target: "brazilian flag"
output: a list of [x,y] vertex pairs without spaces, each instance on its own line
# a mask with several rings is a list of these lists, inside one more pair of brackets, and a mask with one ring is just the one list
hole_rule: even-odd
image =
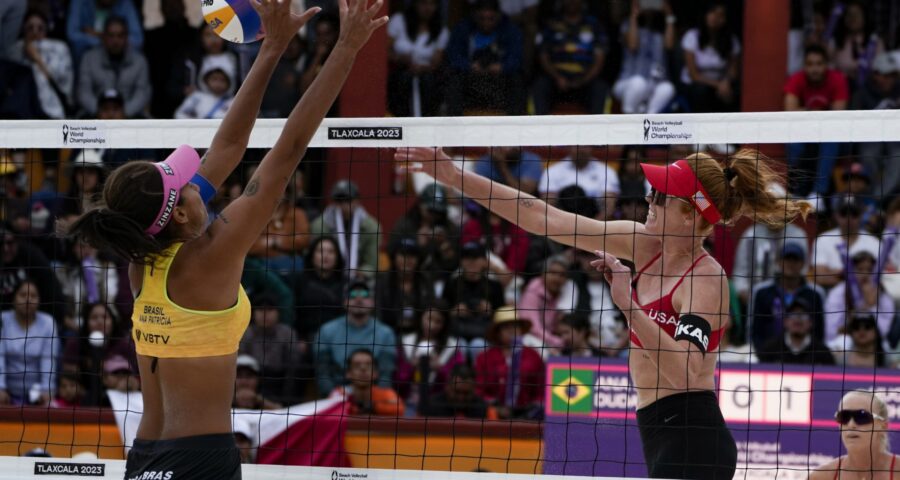
[[551,379],[552,383],[552,398],[551,413],[561,415],[570,413],[589,414],[593,411],[595,370],[589,369],[580,369],[576,367],[554,368]]

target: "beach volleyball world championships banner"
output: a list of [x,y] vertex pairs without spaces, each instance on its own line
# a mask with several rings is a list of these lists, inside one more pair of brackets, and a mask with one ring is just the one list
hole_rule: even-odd
[[[900,444],[900,383],[900,370],[846,369],[842,367],[722,364],[717,372],[719,405],[738,446],[738,468],[736,479],[771,479],[777,471],[779,479],[805,479],[811,470],[843,453],[838,426],[833,419],[839,401],[845,392],[857,388],[876,388],[888,404],[893,445]],[[544,474],[647,477],[635,416],[636,394],[630,383],[627,364],[624,360],[551,358],[547,365],[546,417],[544,425]]]

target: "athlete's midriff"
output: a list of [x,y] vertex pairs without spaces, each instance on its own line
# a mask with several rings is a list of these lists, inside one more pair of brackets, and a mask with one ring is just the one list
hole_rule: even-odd
[[[643,408],[662,398],[687,391],[715,390],[714,374],[717,362],[717,350],[724,328],[711,333],[708,351],[704,358],[701,371],[692,376],[684,375],[674,382],[659,374],[660,351],[645,349],[634,331],[630,332],[632,347],[629,353],[629,367],[633,383],[637,393],[636,408]],[[705,255],[698,258],[679,280],[669,293],[652,302],[641,304],[638,300],[637,283],[642,273],[662,255],[658,254],[639,271],[633,282],[632,294],[635,303],[639,305],[644,313],[659,326],[661,331],[673,339],[680,317],[672,304],[672,296],[683,280]]]

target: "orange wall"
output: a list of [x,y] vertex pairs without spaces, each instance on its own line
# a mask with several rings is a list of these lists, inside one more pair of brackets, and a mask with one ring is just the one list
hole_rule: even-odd
[[484,438],[476,436],[462,436],[413,434],[385,435],[359,431],[349,431],[346,437],[346,445],[353,468],[368,468],[453,471],[474,471],[479,468],[493,472],[531,474],[542,472],[542,442],[538,439],[502,438]]
[[92,452],[100,458],[113,459],[125,459],[119,431],[115,424],[64,423],[32,421],[25,422],[3,421],[0,424],[0,456],[19,456],[35,448],[44,448],[55,457],[69,457],[82,452]]
[[[353,467],[368,468],[455,471],[473,471],[479,468],[494,472],[534,474],[542,471],[541,425],[529,422],[487,422],[457,419],[401,419],[370,417],[354,417],[349,420],[345,444]],[[0,408],[0,456],[19,456],[34,448],[44,448],[54,456],[66,458],[82,452],[94,452],[99,458],[124,459],[124,452],[118,429],[111,411],[106,409],[78,409]]]

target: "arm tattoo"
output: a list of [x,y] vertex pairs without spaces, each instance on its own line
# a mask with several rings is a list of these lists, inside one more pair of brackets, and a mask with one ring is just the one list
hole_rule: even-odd
[[221,214],[219,214],[217,218],[221,220],[223,223],[227,224],[231,223],[230,222],[225,215]]
[[259,181],[257,178],[253,178],[248,184],[244,192],[244,196],[248,197],[252,197],[258,192],[259,188]]
[[524,207],[525,208],[531,208],[534,204],[534,203],[533,199],[529,198],[524,198],[520,199],[520,205]]

